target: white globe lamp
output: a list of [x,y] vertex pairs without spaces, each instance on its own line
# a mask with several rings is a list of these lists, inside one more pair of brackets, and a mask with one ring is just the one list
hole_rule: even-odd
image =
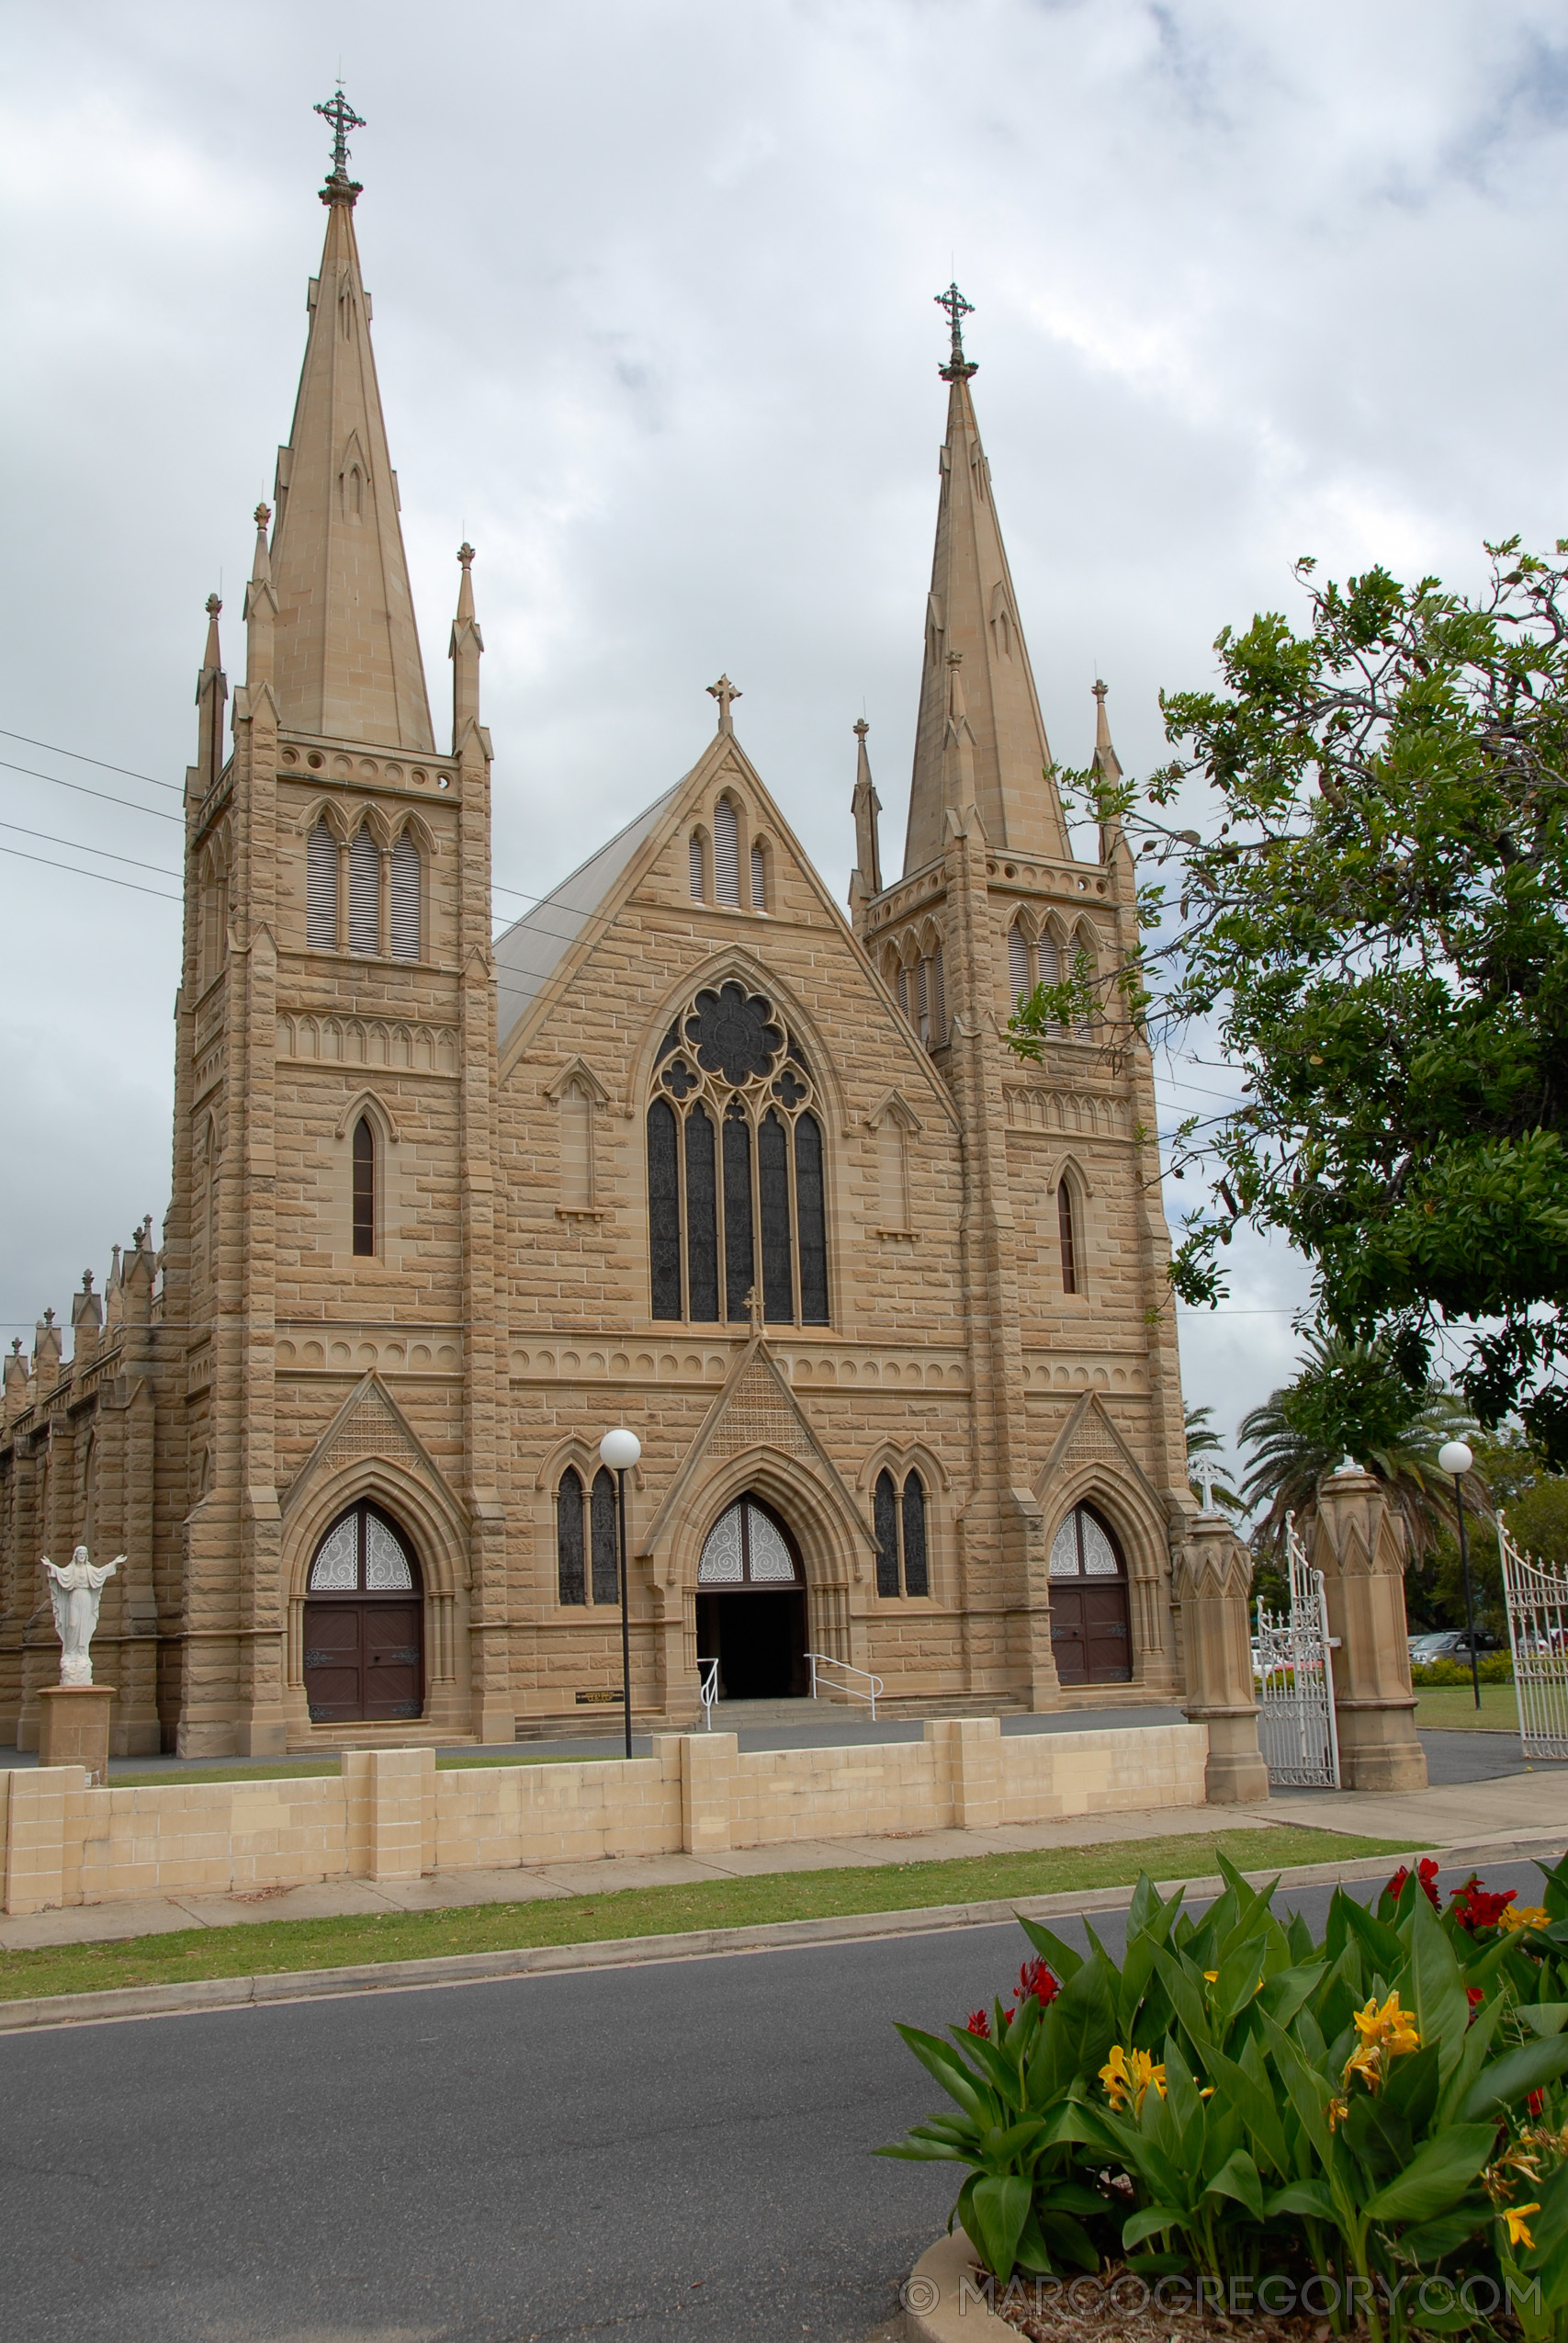
[[1473,1465],[1473,1454],[1468,1444],[1458,1439],[1446,1443],[1439,1451],[1438,1461],[1440,1470],[1448,1476],[1458,1478],[1469,1473]]
[[628,1470],[635,1466],[640,1458],[641,1445],[637,1436],[627,1429],[622,1427],[608,1431],[600,1441],[599,1452],[602,1462],[608,1469],[616,1472]]

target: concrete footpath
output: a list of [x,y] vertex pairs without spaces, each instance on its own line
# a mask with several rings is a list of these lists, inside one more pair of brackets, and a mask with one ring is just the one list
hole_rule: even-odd
[[[457,1871],[404,1882],[337,1881],[254,1894],[149,1897],[47,1910],[0,1921],[0,1951],[116,1941],[192,1929],[393,1911],[423,1911],[610,1894],[626,1889],[782,1873],[1019,1853],[1295,1825],[1387,1840],[1403,1850],[1438,1851],[1453,1862],[1562,1851],[1568,1840],[1568,1767],[1430,1786],[1418,1793],[1390,1796],[1348,1792],[1282,1792],[1256,1805],[1174,1808],[1091,1816],[1032,1826],[802,1840],[695,1856],[677,1853],[522,1868]],[[907,1917],[879,1914],[878,1927]],[[603,1945],[583,1949],[603,1959]]]

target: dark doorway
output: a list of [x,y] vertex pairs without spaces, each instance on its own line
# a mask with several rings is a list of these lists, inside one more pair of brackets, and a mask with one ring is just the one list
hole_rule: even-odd
[[696,1624],[699,1658],[718,1659],[718,1698],[732,1700],[801,1697],[807,1693],[807,1601],[804,1572],[794,1538],[778,1513],[750,1492],[733,1502],[713,1525],[705,1541],[697,1572]]
[[748,1590],[724,1593],[698,1593],[696,1617],[698,1650],[703,1658],[718,1658],[718,1697],[732,1700],[803,1697],[807,1690],[805,1589]]
[[378,1508],[361,1502],[338,1519],[321,1540],[310,1567],[303,1625],[303,1678],[311,1723],[375,1722],[418,1718],[423,1711],[423,1611],[417,1566],[400,1530]]

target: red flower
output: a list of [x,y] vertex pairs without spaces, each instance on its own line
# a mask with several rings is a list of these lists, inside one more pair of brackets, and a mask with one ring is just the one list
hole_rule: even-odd
[[1543,2089],[1538,2089],[1529,2094],[1527,2100],[1527,2110],[1532,2119],[1539,2120],[1545,2111],[1545,2095]]
[[1477,1986],[1467,1986],[1465,1989],[1471,2015],[1469,2022],[1472,2022],[1475,2015],[1484,1997],[1483,1989]]
[[1461,1886],[1455,1890],[1450,1900],[1450,1910],[1461,1927],[1473,1935],[1479,1930],[1495,1929],[1508,1905],[1515,1900],[1517,1891],[1491,1892],[1482,1887],[1477,1874],[1473,1873]]
[[983,2007],[971,2012],[966,2021],[966,2030],[970,2034],[990,2039],[990,2025],[987,2014]]
[[1038,1958],[1021,1966],[1019,1986],[1014,1991],[1013,1999],[1021,2005],[1032,1996],[1046,2007],[1060,1992],[1060,1984],[1043,1960]]
[[[1440,1909],[1440,1897],[1438,1885],[1438,1864],[1434,1859],[1425,1858],[1418,1861],[1417,1872],[1421,1886],[1435,1909]],[[1410,1877],[1408,1867],[1402,1865],[1388,1882],[1385,1893],[1397,1898]]]

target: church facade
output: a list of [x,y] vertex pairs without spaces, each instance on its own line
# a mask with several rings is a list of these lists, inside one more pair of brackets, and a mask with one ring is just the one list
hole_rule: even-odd
[[[1180,1700],[1186,1683],[1172,1568],[1191,1520],[1149,1060],[1105,985],[1103,1015],[1021,1063],[1004,1040],[1016,996],[1075,965],[1109,979],[1135,940],[1131,858],[1111,828],[1092,863],[1072,854],[977,430],[956,293],[919,728],[902,876],[885,881],[863,723],[852,794],[857,858],[846,921],[739,741],[728,679],[713,687],[718,722],[690,771],[519,922],[491,937],[491,764],[469,548],[459,552],[449,746],[435,744],[354,234],[356,193],[339,149],[296,410],[244,594],[245,676],[230,701],[211,603],[186,819],[171,1205],[72,1304],[70,1358],[51,1312],[6,1362],[0,1446],[0,1741],[38,1742],[38,1690],[57,1665],[39,1556],[126,1551],[94,1644],[99,1678],[117,1684],[115,1749],[220,1757],[423,1740],[492,1744],[602,1722],[622,1682],[615,1493],[596,1445],[624,1421],[643,1443],[626,1490],[632,1698],[639,1720],[693,1721],[706,1662],[724,1701],[882,1682],[890,1707],[991,1710]],[[1098,758],[1113,758],[1100,690]]]

